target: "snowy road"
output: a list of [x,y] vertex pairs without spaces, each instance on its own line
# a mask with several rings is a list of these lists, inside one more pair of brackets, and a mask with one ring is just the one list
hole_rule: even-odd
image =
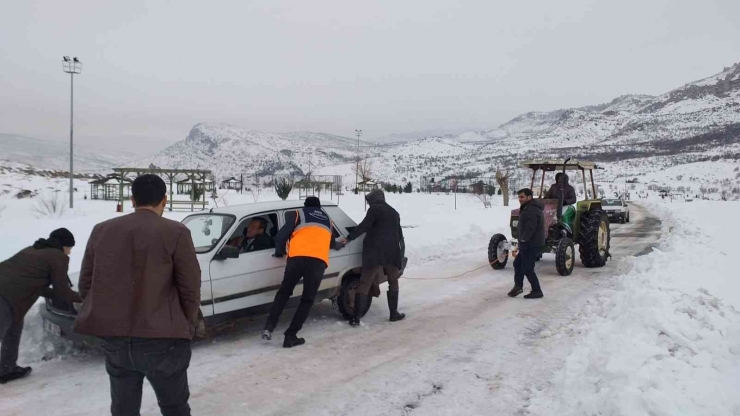
[[[612,226],[612,260],[603,269],[585,269],[578,262],[572,276],[562,278],[556,274],[553,255],[546,255],[536,266],[546,298],[540,300],[510,299],[506,295],[514,280],[511,265],[499,272],[485,266],[485,247],[462,240],[451,241],[447,254],[427,257],[421,264],[411,266],[401,284],[401,310],[408,315],[404,322],[389,324],[385,299],[376,299],[365,320],[366,325],[357,330],[338,320],[328,301],[317,305],[303,333],[308,345],[288,351],[281,348],[281,338],[268,342],[258,339],[264,316],[244,321],[227,334],[195,345],[190,374],[193,414],[202,415],[479,415],[526,414],[532,392],[546,388],[553,370],[559,368],[570,347],[568,338],[553,337],[548,328],[570,321],[603,279],[614,274],[624,256],[647,254],[660,237],[661,222],[634,205],[630,224]],[[108,384],[101,356],[82,354],[40,365],[33,377],[1,388],[0,415],[99,415],[108,412]],[[142,414],[159,414],[151,389],[146,387]],[[292,310],[284,315],[279,331],[292,314]]]

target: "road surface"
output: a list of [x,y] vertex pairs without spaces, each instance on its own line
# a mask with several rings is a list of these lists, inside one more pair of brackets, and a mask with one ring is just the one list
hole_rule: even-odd
[[[447,255],[428,258],[409,269],[401,284],[400,311],[407,313],[406,321],[388,323],[386,299],[376,299],[361,328],[353,328],[338,319],[329,302],[317,304],[301,336],[307,338],[307,345],[289,350],[281,349],[282,336],[268,342],[259,338],[264,316],[242,321],[224,335],[195,345],[190,371],[191,401],[194,415],[486,415],[526,414],[530,396],[547,387],[553,371],[560,367],[569,349],[568,337],[552,337],[550,328],[562,327],[575,318],[580,308],[605,280],[618,273],[624,257],[649,253],[660,237],[661,223],[638,206],[632,206],[632,223],[612,225],[612,260],[602,269],[585,269],[578,261],[572,276],[562,277],[555,272],[554,255],[546,255],[536,266],[546,298],[538,300],[512,299],[506,296],[514,281],[511,264],[497,272],[486,266],[486,248],[455,242]],[[0,387],[0,415],[108,415],[109,394],[102,356],[85,353],[41,364],[28,379]],[[152,390],[145,384],[143,415],[159,414]],[[284,329],[294,310],[287,310],[277,331]]]

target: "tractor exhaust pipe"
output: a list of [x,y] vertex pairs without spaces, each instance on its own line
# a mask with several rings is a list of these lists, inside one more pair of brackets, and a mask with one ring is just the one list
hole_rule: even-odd
[[[558,185],[560,191],[558,197],[557,219],[559,224],[562,220],[562,212],[564,204],[564,193],[565,187],[564,189],[565,182],[564,177]],[[573,158],[569,157],[565,161],[562,171],[563,177],[565,176],[566,168],[567,163]]]

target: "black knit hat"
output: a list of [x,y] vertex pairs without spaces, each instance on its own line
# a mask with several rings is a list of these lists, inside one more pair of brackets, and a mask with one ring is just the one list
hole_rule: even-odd
[[49,240],[54,240],[60,243],[64,247],[75,247],[75,240],[73,235],[68,229],[64,228],[59,229],[55,230],[49,235]]
[[304,206],[307,207],[321,207],[321,204],[319,198],[314,196],[310,196],[309,198],[308,196],[304,202]]

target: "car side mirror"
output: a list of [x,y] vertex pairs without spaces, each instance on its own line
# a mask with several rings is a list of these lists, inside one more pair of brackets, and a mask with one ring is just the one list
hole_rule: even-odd
[[239,258],[240,252],[239,248],[237,247],[226,245],[214,256],[214,260],[224,260],[232,258]]

